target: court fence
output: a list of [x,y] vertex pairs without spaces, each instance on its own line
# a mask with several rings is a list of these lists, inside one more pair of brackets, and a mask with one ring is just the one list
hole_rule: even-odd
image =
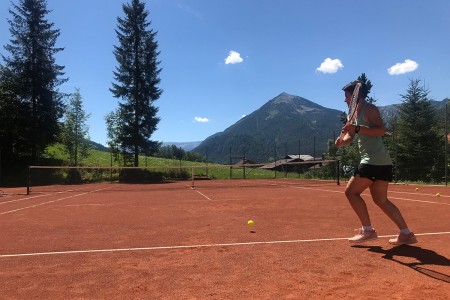
[[212,164],[185,166],[159,166],[137,167],[80,167],[58,166],[32,166],[28,167],[27,184],[27,194],[37,191],[46,186],[73,186],[97,183],[149,184],[154,183],[167,183],[181,181],[189,183],[191,187],[197,186],[201,181],[219,179],[294,179],[309,182],[316,180],[327,180],[336,184],[340,183],[339,161],[335,160],[313,160],[315,161],[297,162],[245,163],[240,163],[232,165],[224,165]]

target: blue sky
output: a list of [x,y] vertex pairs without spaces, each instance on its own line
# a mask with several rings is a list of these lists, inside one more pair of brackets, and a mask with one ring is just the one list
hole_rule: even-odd
[[[160,87],[165,91],[156,103],[161,120],[151,140],[170,142],[200,141],[215,133],[222,131],[283,92],[304,97],[325,107],[347,111],[341,87],[364,72],[373,85],[371,96],[377,99],[378,106],[401,103],[400,94],[404,94],[411,79],[421,79],[430,90],[430,96],[439,102],[450,95],[450,0],[401,0],[355,1],[317,0],[311,1],[289,0],[147,0],[146,7],[150,14],[151,28],[157,32],[162,70]],[[123,17],[122,4],[129,2],[124,0],[47,0],[47,8],[53,11],[46,16],[61,33],[57,45],[66,49],[57,55],[57,63],[64,66],[68,82],[59,90],[71,93],[80,88],[85,111],[91,115],[88,121],[90,139],[103,144],[107,141],[104,116],[117,108],[117,100],[110,92],[116,61],[112,53],[114,45],[118,44],[115,32],[118,16]],[[0,0],[0,54],[8,55],[3,46],[9,43],[10,0]]]

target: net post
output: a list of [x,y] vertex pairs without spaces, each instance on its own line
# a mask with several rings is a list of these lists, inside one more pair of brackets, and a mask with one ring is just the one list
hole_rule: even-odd
[[191,170],[191,188],[193,189],[195,188],[194,183],[194,176],[195,176],[194,172],[194,168],[192,165]]

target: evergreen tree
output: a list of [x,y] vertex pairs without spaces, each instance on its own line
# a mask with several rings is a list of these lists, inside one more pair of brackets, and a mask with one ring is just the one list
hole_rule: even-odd
[[14,147],[14,141],[17,140],[17,123],[20,101],[17,100],[14,92],[16,88],[16,82],[14,79],[13,74],[6,68],[0,65],[0,150],[2,155],[0,157],[0,165],[5,166],[13,161],[14,161],[13,151]]
[[370,80],[368,80],[364,72],[358,77],[357,81],[358,80],[364,84],[366,88],[365,93],[366,91],[366,102],[370,103],[375,104],[376,101],[377,100],[372,97],[367,96],[370,94],[371,89],[373,86]]
[[82,99],[79,88],[76,91],[69,100],[69,103],[66,107],[64,120],[61,133],[61,139],[67,153],[69,154],[70,162],[71,166],[78,166],[79,160],[88,157],[89,141],[88,132],[89,128],[86,124],[89,115],[84,112]]
[[396,154],[398,153],[397,144],[397,136],[398,118],[397,113],[393,113],[389,114],[382,115],[383,120],[385,124],[385,130],[386,132],[383,140],[390,154],[391,158],[393,162],[393,175],[394,181],[398,181],[397,171],[397,167],[396,163],[397,159]]
[[121,147],[120,142],[123,138],[121,136],[122,132],[121,128],[125,127],[124,126],[124,122],[125,118],[121,114],[122,112],[119,107],[116,111],[108,113],[105,118],[107,129],[108,145],[112,152],[116,161],[120,161],[120,156],[122,153],[124,165],[127,165],[129,154],[125,153]]
[[148,153],[156,150],[160,144],[149,140],[160,120],[156,115],[159,109],[152,104],[160,97],[162,90],[157,87],[160,82],[159,75],[161,71],[158,67],[160,63],[156,57],[160,54],[157,50],[158,44],[155,39],[157,32],[148,29],[151,23],[147,19],[149,15],[145,8],[145,4],[139,0],[132,0],[130,4],[122,5],[126,18],[118,18],[118,25],[116,32],[120,45],[114,47],[114,54],[118,63],[114,74],[116,82],[110,90],[115,97],[125,101],[119,103],[120,116],[125,119],[118,123],[120,134],[116,135],[120,144],[122,151],[129,153],[134,153],[134,166],[138,166],[138,155],[143,152]]
[[402,103],[399,108],[399,115],[396,138],[397,147],[398,151],[396,157],[397,171],[400,179],[404,180],[419,181],[424,181],[428,182],[441,180],[439,173],[439,166],[443,164],[444,158],[443,144],[438,132],[438,124],[436,116],[436,112],[432,105],[429,96],[429,90],[425,87],[420,85],[420,80],[411,79],[409,86],[405,95],[401,95]]
[[14,119],[17,123],[14,140],[15,148],[19,155],[31,155],[32,161],[36,163],[40,151],[45,149],[48,145],[56,141],[59,128],[58,121],[61,117],[63,112],[62,94],[58,92],[57,87],[68,80],[60,77],[64,75],[63,71],[64,67],[56,64],[54,55],[64,49],[55,47],[56,41],[60,34],[59,30],[53,28],[54,24],[47,21],[46,16],[49,12],[46,7],[46,0],[20,0],[18,5],[13,4],[14,10],[9,11],[13,18],[7,21],[10,25],[11,41],[5,48],[10,55],[8,58],[2,55],[9,73],[15,82],[12,92],[14,96],[11,100],[15,101]]

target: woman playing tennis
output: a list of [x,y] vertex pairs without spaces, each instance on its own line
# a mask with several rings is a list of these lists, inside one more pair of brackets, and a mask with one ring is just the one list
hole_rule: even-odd
[[[361,221],[362,225],[355,236],[348,240],[352,243],[362,243],[373,240],[378,238],[377,234],[371,223],[367,207],[364,200],[361,196],[362,192],[369,188],[373,200],[383,211],[397,226],[401,233],[395,238],[388,241],[394,245],[411,244],[418,243],[414,233],[410,231],[399,209],[387,198],[388,184],[392,179],[392,161],[382,139],[385,134],[385,128],[378,109],[376,106],[365,101],[367,94],[367,88],[363,82],[355,81],[346,85],[342,88],[345,94],[345,101],[350,109],[350,118],[343,128],[342,132],[335,142],[337,147],[344,147],[350,145],[357,134],[358,138],[358,143],[361,160],[353,175],[346,186],[345,194],[353,209]],[[355,111],[353,115],[352,107]]]

